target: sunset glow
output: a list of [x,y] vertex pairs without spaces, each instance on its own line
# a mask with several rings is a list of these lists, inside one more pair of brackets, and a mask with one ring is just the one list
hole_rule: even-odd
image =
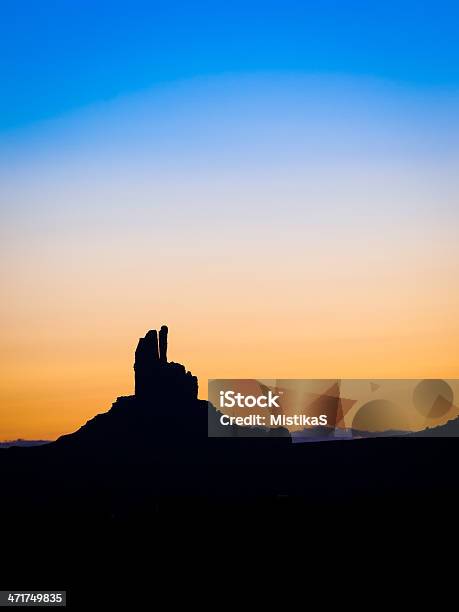
[[170,329],[169,359],[182,362],[200,379],[200,398],[205,398],[208,378],[459,378],[459,244],[458,239],[459,81],[433,83],[360,69],[309,64],[295,66],[253,62],[253,66],[199,71],[134,86],[105,98],[101,95],[73,107],[13,122],[0,131],[1,265],[0,440],[21,438],[53,438],[74,430],[96,413],[107,411],[117,396],[133,393],[133,361],[136,342],[149,329],[166,323]]

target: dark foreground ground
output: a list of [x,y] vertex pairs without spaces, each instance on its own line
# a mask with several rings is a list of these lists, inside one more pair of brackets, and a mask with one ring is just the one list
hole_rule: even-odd
[[[207,567],[216,564],[222,571],[224,560],[236,554],[237,564],[230,570],[238,576],[247,560],[247,549],[253,554],[268,555],[297,566],[296,554],[306,563],[326,553],[325,563],[346,551],[363,551],[370,542],[374,553],[390,539],[405,548],[414,540],[424,542],[429,532],[447,543],[456,529],[457,499],[459,490],[458,445],[457,439],[374,439],[293,445],[286,439],[195,439],[189,444],[175,434],[172,445],[166,436],[153,445],[115,446],[106,445],[102,454],[86,441],[85,451],[66,443],[33,448],[9,449],[1,452],[2,588],[27,589],[67,589],[70,608],[89,609],[89,599],[99,608],[145,609],[151,599],[158,605],[157,594],[168,583],[167,596],[174,602],[188,577],[192,582],[185,592],[189,598],[200,597],[210,577]],[[254,561],[259,571],[266,559]],[[189,578],[197,570],[199,578]]]

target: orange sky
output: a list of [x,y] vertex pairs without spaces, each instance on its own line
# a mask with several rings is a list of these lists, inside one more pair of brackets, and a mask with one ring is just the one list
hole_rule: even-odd
[[[154,119],[148,116],[149,99],[131,108],[128,103],[69,118],[18,136],[3,148],[0,186],[3,203],[0,271],[3,293],[0,303],[0,439],[51,438],[73,431],[94,414],[107,410],[118,395],[133,393],[133,361],[136,342],[149,329],[166,323],[170,330],[170,358],[183,363],[200,379],[200,397],[205,397],[208,378],[459,378],[459,244],[457,240],[457,154],[441,140],[442,130],[425,133],[422,122],[409,123],[420,101],[403,100],[401,115],[393,116],[367,96],[365,117],[351,99],[347,111],[330,116],[315,107],[303,115],[303,104],[283,110],[283,123],[277,122],[281,101],[268,108],[224,108],[224,119],[216,112],[209,118],[194,98],[199,120],[193,123],[193,112],[178,105],[161,116],[161,142],[141,136]],[[327,114],[340,96],[331,91]],[[120,131],[134,117],[137,123]]]
[[78,264],[79,282],[69,273],[68,260],[37,251],[34,265],[46,271],[46,276],[25,269],[9,283],[7,299],[2,304],[1,398],[0,429],[2,439],[54,437],[72,431],[95,413],[107,410],[118,395],[133,393],[133,355],[137,340],[148,328],[167,323],[170,328],[170,358],[185,363],[200,379],[201,398],[206,396],[207,378],[307,378],[428,377],[459,378],[459,326],[456,315],[459,304],[458,285],[450,280],[457,276],[458,247],[438,245],[437,252],[451,255],[439,265],[422,252],[422,245],[405,244],[386,258],[382,239],[370,249],[343,248],[339,258],[320,251],[318,244],[282,244],[282,259],[263,242],[238,242],[239,251],[224,243],[208,258],[197,247],[168,260],[167,276],[163,259],[145,261],[136,272],[136,251],[126,256],[124,267],[88,258]]

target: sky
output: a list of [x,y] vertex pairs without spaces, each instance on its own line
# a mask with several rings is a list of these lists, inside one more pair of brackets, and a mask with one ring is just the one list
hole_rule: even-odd
[[200,397],[205,397],[208,378],[425,378],[459,378],[458,196],[459,128],[459,8],[452,2],[148,2],[42,2],[2,2],[0,24],[0,272],[3,294],[0,306],[0,439],[53,438],[74,430],[94,414],[107,410],[118,395],[132,394],[134,345],[148,329],[166,323],[170,329],[170,357],[187,365],[200,379]]

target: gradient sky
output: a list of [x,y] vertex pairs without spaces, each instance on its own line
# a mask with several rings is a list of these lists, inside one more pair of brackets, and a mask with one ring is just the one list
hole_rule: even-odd
[[199,378],[203,398],[208,378],[421,377],[459,378],[459,241],[459,31],[456,2],[322,2],[83,2],[2,2],[0,24],[0,162],[1,250],[0,439],[54,437],[73,430],[96,413],[107,410],[117,395],[132,393],[132,355],[138,338],[153,326],[170,325],[170,358],[184,362]]

